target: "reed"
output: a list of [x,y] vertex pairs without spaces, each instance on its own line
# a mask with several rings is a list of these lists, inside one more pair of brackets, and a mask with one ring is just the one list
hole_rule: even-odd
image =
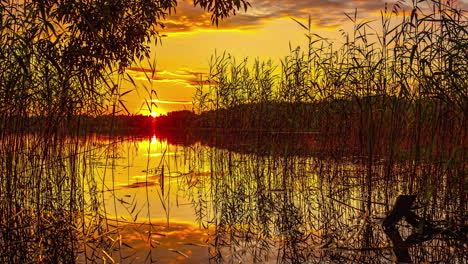
[[[149,57],[148,41],[159,41],[158,28],[165,17],[176,8],[177,2],[172,0],[135,2],[131,1],[70,1],[0,0],[0,245],[0,263],[75,263],[79,253],[85,256],[84,262],[112,261],[112,251],[116,244],[113,223],[106,219],[106,209],[103,205],[101,184],[94,173],[93,158],[97,151],[87,139],[90,135],[87,129],[90,118],[105,114],[117,115],[127,111],[123,97],[129,92],[121,90],[124,69],[136,60]],[[235,10],[248,8],[245,1],[233,1],[214,2],[210,0],[204,0],[193,3],[213,13],[213,23],[231,14]],[[109,133],[113,135],[119,122],[110,117]]]
[[[381,21],[370,22],[360,19],[357,12],[346,15],[354,26],[351,32],[340,31],[342,40],[333,42],[313,33],[310,18],[308,23],[295,22],[306,31],[307,40],[304,51],[298,46],[276,66],[270,61],[249,63],[247,59],[239,61],[227,54],[213,55],[207,80],[199,88],[194,103],[205,125],[224,128],[232,126],[241,130],[254,130],[258,128],[297,131],[317,130],[326,135],[338,136],[340,145],[335,148],[353,149],[368,157],[370,174],[374,159],[379,156],[388,157],[389,174],[394,160],[411,157],[415,162],[415,169],[410,177],[416,177],[416,168],[420,162],[442,155],[447,158],[460,151],[456,146],[466,149],[467,77],[466,56],[468,13],[458,8],[456,3],[451,1],[414,1],[409,4],[401,0],[391,6],[387,4],[381,12]],[[414,191],[414,186],[409,183],[408,192]]]
[[[459,9],[454,1],[426,1],[398,2],[381,10],[381,21],[371,22],[360,19],[357,12],[346,15],[354,26],[351,32],[341,31],[341,41],[333,42],[313,33],[310,20],[306,23],[295,20],[306,32],[306,48],[294,48],[277,66],[269,62],[248,64],[247,58],[240,61],[225,54],[213,57],[210,72],[204,85],[200,85],[194,104],[199,107],[202,126],[249,131],[261,128],[271,132],[285,131],[298,132],[317,131],[320,136],[314,137],[312,153],[328,153],[321,158],[333,157],[331,164],[338,167],[334,169],[323,160],[301,161],[284,153],[271,153],[273,161],[261,161],[248,171],[228,154],[215,154],[213,164],[232,164],[211,169],[215,171],[228,171],[229,175],[215,181],[213,198],[217,225],[215,236],[220,237],[213,246],[217,252],[232,252],[234,260],[250,256],[266,259],[272,249],[270,237],[281,237],[277,254],[281,262],[329,261],[335,257],[341,261],[368,262],[375,258],[374,251],[356,256],[337,251],[318,256],[310,249],[354,239],[336,236],[341,228],[351,228],[344,219],[334,221],[354,211],[367,217],[390,210],[389,205],[395,194],[417,194],[423,206],[422,215],[431,219],[441,217],[449,199],[455,202],[457,208],[466,208],[466,190],[466,178],[462,172],[466,171],[468,70],[467,66],[468,22],[467,11]],[[386,239],[378,235],[376,222],[371,220],[359,228],[359,248],[375,248]],[[284,171],[269,172],[278,159],[284,161]],[[348,174],[344,160],[352,160],[356,170]],[[239,243],[252,250],[235,255]],[[412,252],[418,262],[423,258],[419,249]],[[256,218],[258,226],[241,229],[250,222]],[[350,183],[344,189],[332,191],[340,183]],[[296,163],[305,173],[294,174]],[[363,202],[351,206],[349,201],[357,198]],[[338,202],[345,206],[340,209],[333,209]],[[246,142],[242,136],[231,141]],[[311,169],[300,162],[318,166]],[[253,239],[257,234],[266,239]],[[453,219],[460,218],[445,211]],[[269,211],[266,217],[260,208]],[[356,193],[349,193],[354,185]],[[382,199],[384,207],[377,205]],[[225,253],[214,256],[220,259]],[[383,192],[378,188],[389,188]],[[268,97],[261,96],[267,91]],[[307,193],[316,188],[317,192]],[[302,182],[307,177],[314,178]],[[434,186],[444,186],[442,190]]]

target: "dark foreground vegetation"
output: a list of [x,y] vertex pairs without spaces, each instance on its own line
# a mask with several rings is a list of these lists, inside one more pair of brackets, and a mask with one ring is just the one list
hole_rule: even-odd
[[[466,207],[466,163],[462,160],[447,162],[429,160],[419,161],[416,166],[413,159],[393,161],[385,157],[374,156],[371,167],[367,156],[318,154],[306,156],[283,150],[292,147],[290,142],[279,152],[270,151],[268,155],[258,155],[259,152],[246,152],[241,145],[247,140],[241,140],[233,147],[207,148],[195,143],[184,148],[184,159],[177,159],[182,163],[189,163],[192,171],[177,177],[184,191],[193,200],[194,210],[200,222],[212,239],[207,245],[211,251],[210,260],[216,264],[234,261],[248,262],[309,263],[463,263],[468,260],[466,249],[467,224]],[[248,141],[260,150],[282,142],[265,142],[259,139]],[[339,138],[330,137],[326,144],[333,145]],[[401,197],[407,197],[411,200],[401,202],[400,194],[409,194]],[[232,137],[231,142],[241,138]]]
[[[113,115],[125,113],[124,96],[128,91],[122,91],[123,71],[136,60],[148,59],[150,52],[147,42],[159,40],[159,30],[168,14],[175,11],[178,1],[170,0],[142,1],[116,0],[108,1],[0,0],[0,263],[76,263],[78,255],[84,255],[87,263],[114,261],[107,252],[112,248],[106,241],[110,227],[102,210],[102,201],[96,189],[96,179],[93,173],[91,149],[98,147],[82,141],[84,116]],[[212,22],[217,23],[221,19],[233,14],[235,10],[246,9],[248,4],[243,1],[226,1],[200,0],[194,4],[212,13]],[[41,125],[36,126],[34,117],[40,117]],[[154,90],[147,90],[149,96],[154,94]]]

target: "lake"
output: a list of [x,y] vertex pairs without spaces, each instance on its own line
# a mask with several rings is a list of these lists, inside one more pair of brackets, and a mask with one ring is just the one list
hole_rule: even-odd
[[[420,263],[464,263],[468,260],[466,250],[466,176],[466,163],[457,164],[422,160],[417,163],[410,159],[389,160],[384,155],[377,155],[372,159],[339,149],[332,151],[318,134],[236,135],[227,134],[216,137],[185,137],[175,133],[159,133],[141,137],[115,137],[93,136],[82,142],[82,165],[87,167],[82,178],[84,216],[77,227],[80,231],[74,246],[79,262],[160,263],[392,263],[396,261]],[[397,239],[385,233],[382,223],[400,194],[416,194],[417,198],[411,211],[419,218],[419,230],[403,219],[396,224]]]

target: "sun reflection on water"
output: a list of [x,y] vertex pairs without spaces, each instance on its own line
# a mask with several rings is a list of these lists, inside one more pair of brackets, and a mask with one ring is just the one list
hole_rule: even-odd
[[[345,159],[341,161],[311,156],[296,156],[285,153],[277,156],[257,155],[195,144],[188,147],[171,145],[155,136],[122,141],[114,151],[120,155],[112,155],[112,168],[105,166],[96,166],[97,173],[104,175],[105,186],[116,186],[103,193],[107,209],[105,217],[117,223],[121,235],[129,246],[123,254],[134,254],[132,259],[138,262],[145,262],[145,253],[164,263],[196,263],[240,261],[244,263],[297,262],[320,263],[336,258],[363,264],[376,259],[380,261],[391,259],[391,248],[381,228],[381,220],[404,182],[404,178],[399,178],[389,187],[377,168],[372,179],[365,178],[365,166]],[[440,241],[430,246],[437,245],[440,252],[435,259],[451,259],[445,252],[448,247]],[[396,177],[406,171],[410,165],[401,162],[393,168]],[[414,254],[417,261],[424,257],[425,248],[420,248]],[[351,254],[363,248],[369,249],[359,256]],[[366,189],[366,179],[371,181],[373,187],[370,191]],[[102,160],[95,164],[106,163]]]

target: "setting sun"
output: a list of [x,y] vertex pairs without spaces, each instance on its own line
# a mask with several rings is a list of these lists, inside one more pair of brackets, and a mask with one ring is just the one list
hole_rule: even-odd
[[158,116],[157,112],[151,112],[151,116],[154,118]]

